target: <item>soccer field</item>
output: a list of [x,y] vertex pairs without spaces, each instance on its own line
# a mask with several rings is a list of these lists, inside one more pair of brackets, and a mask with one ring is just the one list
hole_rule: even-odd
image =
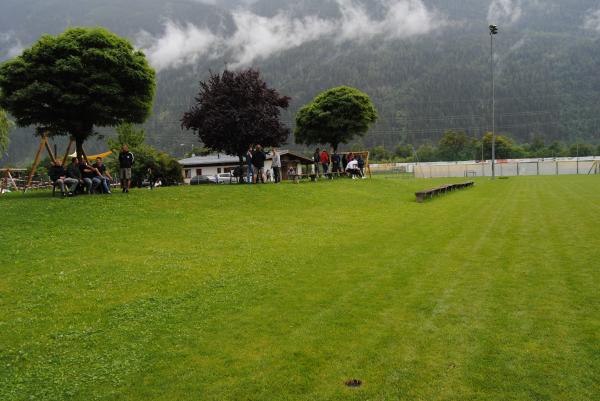
[[[543,400],[588,401],[600,399],[600,184],[599,176],[559,176],[476,180],[476,186],[417,205],[413,192],[454,180],[415,180],[380,177],[369,180],[254,186],[244,185],[165,188],[104,196],[53,199],[46,193],[0,195],[0,400],[254,400],[258,401],[315,400]],[[355,389],[344,384],[353,378],[363,383]]]

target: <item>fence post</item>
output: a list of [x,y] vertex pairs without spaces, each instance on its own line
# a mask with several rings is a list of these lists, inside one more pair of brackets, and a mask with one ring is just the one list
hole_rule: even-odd
[[556,175],[559,175],[559,168],[558,161],[555,160],[556,168]]
[[519,162],[516,163],[517,171],[517,176],[521,175],[520,174],[519,169]]
[[536,164],[537,166],[537,173],[538,177],[540,175],[539,166],[539,159]]

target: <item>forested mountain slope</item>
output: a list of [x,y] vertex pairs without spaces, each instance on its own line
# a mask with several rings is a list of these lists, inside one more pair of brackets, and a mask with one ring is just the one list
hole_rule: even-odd
[[[146,125],[148,140],[162,148],[178,154],[195,140],[190,133],[181,131],[178,120],[196,93],[198,81],[207,77],[209,70],[218,71],[228,65],[235,69],[252,66],[260,69],[268,82],[293,98],[292,107],[284,117],[291,125],[294,111],[324,89],[343,84],[355,86],[371,95],[380,113],[380,121],[363,141],[365,146],[383,145],[390,147],[401,141],[417,144],[437,140],[446,129],[463,130],[478,136],[490,129],[490,46],[487,26],[492,20],[500,25],[500,34],[496,37],[497,129],[520,141],[528,141],[532,134],[540,134],[549,141],[600,140],[600,7],[596,0],[362,0],[285,0],[205,0],[129,0],[125,2],[114,0],[3,0],[0,4],[0,60],[13,56],[43,33],[59,33],[68,26],[101,25],[129,38],[138,46],[145,49],[152,63],[159,71],[155,113]],[[33,139],[30,130],[18,130],[12,136],[12,145],[4,161],[17,162],[31,157]],[[103,143],[94,141],[90,146],[102,147]]]

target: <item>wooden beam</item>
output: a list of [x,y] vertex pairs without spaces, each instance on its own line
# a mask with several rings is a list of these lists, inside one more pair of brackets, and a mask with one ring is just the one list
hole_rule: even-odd
[[3,190],[5,187],[8,188],[8,175],[9,169],[7,169],[3,171],[3,175],[1,179],[0,180],[0,194],[1,196],[4,192],[4,190]]
[[28,190],[31,185],[33,178],[40,161],[40,157],[42,152],[44,148],[47,143],[47,136],[48,135],[44,134],[41,139],[40,142],[31,170],[28,176],[25,188],[22,190],[25,192]]
[[54,154],[54,153],[51,148],[49,144],[47,139],[46,138],[45,145],[46,149],[49,155],[52,162],[53,163],[57,162],[56,161]]
[[64,156],[62,162],[63,166],[64,166],[70,153],[73,142],[74,142],[72,138],[71,138],[68,145]]
[[[10,169],[8,169],[7,172],[7,176],[10,180],[12,184],[15,189],[15,191],[18,191],[19,189],[14,179],[10,173]],[[7,183],[7,187],[8,189],[8,185]]]

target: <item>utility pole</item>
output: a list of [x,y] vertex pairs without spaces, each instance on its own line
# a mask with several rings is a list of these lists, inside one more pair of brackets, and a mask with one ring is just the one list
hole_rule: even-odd
[[491,72],[492,94],[492,179],[495,179],[495,141],[495,89],[494,66],[494,57],[493,50],[494,36],[498,33],[498,29],[497,25],[489,25],[490,35],[490,62]]

